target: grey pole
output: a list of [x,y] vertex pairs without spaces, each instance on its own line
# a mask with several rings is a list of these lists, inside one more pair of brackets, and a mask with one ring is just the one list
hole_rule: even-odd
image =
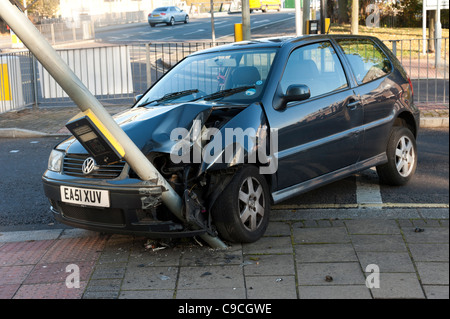
[[242,18],[243,36],[243,40],[246,41],[250,41],[251,39],[251,26],[250,9],[249,0],[242,0]]
[[[178,219],[185,222],[182,212],[182,199],[128,136],[119,126],[104,108],[101,104],[91,93],[34,26],[29,19],[7,0],[0,0],[0,17],[5,21],[69,96],[83,112],[90,109],[110,132],[123,148],[125,152],[124,159],[142,180],[155,182],[166,190],[162,194],[162,201]],[[204,234],[200,237],[214,248],[224,248],[227,246],[217,237],[213,237],[208,234]]]

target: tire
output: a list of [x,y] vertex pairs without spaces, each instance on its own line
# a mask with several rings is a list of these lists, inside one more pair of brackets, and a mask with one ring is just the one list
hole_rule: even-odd
[[150,27],[155,27],[155,24],[154,23],[150,23]]
[[261,238],[265,232],[269,222],[270,204],[268,184],[263,176],[259,174],[258,168],[253,166],[244,166],[235,174],[230,183],[216,201],[212,209],[212,213],[213,221],[221,237],[227,241],[241,243],[249,243],[254,242]]
[[168,23],[166,24],[169,26],[174,26],[175,25],[175,21],[173,17],[172,17]]
[[388,160],[389,161],[385,164],[376,167],[381,182],[388,185],[397,186],[404,185],[411,179],[415,172],[417,165],[417,149],[415,137],[409,129],[405,127],[393,127],[387,144],[387,148],[386,152]]
[[185,24],[188,24],[189,22],[189,17],[187,14],[184,21]]

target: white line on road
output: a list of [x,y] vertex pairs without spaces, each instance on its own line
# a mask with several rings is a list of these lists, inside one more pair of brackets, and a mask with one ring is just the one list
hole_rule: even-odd
[[[356,175],[356,198],[358,204],[383,204],[378,180],[378,176],[375,169],[371,169],[360,173],[360,174]],[[376,207],[381,207],[380,205]]]
[[198,29],[198,30],[191,32],[183,34],[184,35],[188,35],[197,33],[206,31],[203,29]]

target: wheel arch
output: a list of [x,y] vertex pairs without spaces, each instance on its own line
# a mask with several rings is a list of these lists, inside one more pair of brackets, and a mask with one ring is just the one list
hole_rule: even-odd
[[415,138],[417,138],[418,130],[418,126],[414,117],[413,114],[407,111],[402,111],[404,112],[399,113],[394,122],[393,126],[402,127],[400,126],[406,127],[412,132]]

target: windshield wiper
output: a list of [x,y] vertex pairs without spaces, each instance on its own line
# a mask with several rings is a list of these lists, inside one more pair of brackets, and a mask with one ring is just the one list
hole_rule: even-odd
[[199,100],[202,99],[206,101],[214,100],[220,98],[233,95],[237,93],[242,92],[255,87],[256,86],[252,85],[250,86],[245,86],[234,88],[224,90],[220,91],[207,95],[201,97],[194,100],[193,101]]
[[176,92],[165,94],[162,98],[146,102],[140,105],[137,106],[140,107],[146,106],[153,103],[159,103],[165,101],[174,99],[192,94],[197,93],[200,91],[197,89],[189,89],[191,90],[179,91],[181,92]]

